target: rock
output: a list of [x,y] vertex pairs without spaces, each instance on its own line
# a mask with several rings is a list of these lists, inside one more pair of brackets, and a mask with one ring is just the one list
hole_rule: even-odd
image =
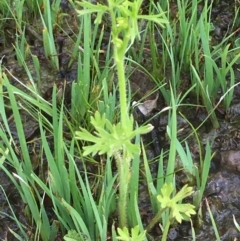
[[225,170],[237,171],[240,172],[240,151],[237,151],[232,150],[228,151],[225,151],[220,153],[221,155],[221,162],[222,168],[223,166]]

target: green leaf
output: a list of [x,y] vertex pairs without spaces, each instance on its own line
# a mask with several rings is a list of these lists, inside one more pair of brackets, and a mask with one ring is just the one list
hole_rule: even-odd
[[138,15],[138,18],[141,19],[145,19],[145,20],[154,22],[159,25],[163,28],[164,28],[164,24],[167,24],[168,22],[168,21],[162,18],[162,15],[165,13],[160,13],[162,14],[154,15]]
[[193,192],[192,187],[188,187],[186,184],[176,195],[173,199],[175,203],[176,202],[180,201],[182,200],[186,197],[191,195]]
[[80,131],[75,131],[76,139],[82,140],[93,143],[92,145],[88,145],[83,147],[84,151],[83,155],[87,155],[91,154],[94,155],[98,153],[101,155],[106,153],[110,156],[113,156],[114,153],[118,151],[123,151],[125,157],[133,158],[135,154],[140,154],[140,149],[139,145],[131,143],[133,139],[136,135],[145,134],[154,128],[150,125],[143,126],[133,131],[133,121],[134,123],[133,117],[127,118],[127,126],[124,130],[121,123],[117,123],[116,125],[110,123],[106,118],[105,114],[101,116],[99,112],[96,112],[94,116],[95,117],[91,117],[91,123],[95,129],[94,134],[90,133],[86,129],[80,128]]
[[98,138],[93,135],[85,129],[84,128],[80,128],[81,131],[77,131],[75,132],[76,136],[76,140],[77,139],[93,142],[96,142]]
[[238,231],[240,232],[240,226],[237,222],[235,216],[233,214],[233,218],[234,224]]
[[132,239],[132,240],[137,241],[142,241],[145,237],[146,231],[140,232],[140,229],[138,225],[136,226],[135,227],[131,229]]
[[184,200],[183,199],[188,196],[189,196],[193,193],[192,188],[193,187],[189,187],[186,185],[172,198],[171,199],[171,195],[174,190],[173,185],[171,184],[167,184],[165,183],[161,190],[161,195],[158,195],[157,198],[160,203],[162,208],[166,208],[167,207],[171,209],[171,217],[177,220],[177,222],[181,223],[183,221],[181,220],[186,220],[192,215],[196,214],[195,209],[194,211],[194,206],[190,204],[182,204],[177,202]]
[[87,1],[82,1],[80,2],[76,2],[82,7],[86,9],[78,10],[77,11],[80,15],[89,14],[96,12],[100,12],[103,13],[107,11],[108,9],[109,8],[105,5],[99,4],[100,3],[94,4],[93,4]]
[[192,215],[196,214],[195,210],[194,209],[195,207],[193,205],[189,204],[175,204],[175,208],[172,209],[172,217],[176,219],[177,221],[177,222],[181,223],[183,221],[181,220],[185,220],[187,219],[186,216],[189,217]]
[[117,228],[118,234],[121,235],[116,238],[118,239],[123,240],[126,241],[124,240],[128,241],[129,239],[130,238],[128,229],[125,227],[123,229]]
[[79,234],[74,230],[69,230],[67,234],[64,236],[64,240],[67,241],[83,241],[83,240]]
[[128,230],[125,226],[123,229],[117,228],[117,229],[119,236],[117,236],[117,239],[125,241],[142,241],[145,237],[145,235],[146,231],[140,232],[140,229],[138,225],[136,226],[135,227],[131,229],[131,237]]
[[162,195],[158,195],[157,198],[160,203],[162,208],[168,207],[172,206],[170,204],[171,200],[170,196],[174,189],[172,185],[173,184],[167,184],[165,183],[161,190]]

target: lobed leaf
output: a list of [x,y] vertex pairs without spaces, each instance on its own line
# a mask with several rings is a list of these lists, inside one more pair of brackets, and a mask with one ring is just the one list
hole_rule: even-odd
[[174,190],[173,186],[170,182],[170,184],[165,183],[161,190],[161,195],[158,195],[157,198],[160,203],[162,208],[166,208],[167,207],[171,209],[171,214],[172,218],[174,218],[180,223],[188,217],[197,213],[194,211],[195,206],[194,206],[190,204],[185,204],[177,203],[182,200],[186,197],[192,194],[193,193],[192,188],[193,187],[189,187],[186,185],[172,198],[171,199],[171,195]]

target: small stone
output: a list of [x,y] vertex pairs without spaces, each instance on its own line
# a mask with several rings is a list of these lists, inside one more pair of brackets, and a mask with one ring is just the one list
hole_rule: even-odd
[[227,170],[236,171],[240,172],[240,151],[237,151],[232,150],[228,151],[224,151],[220,153],[221,155],[221,165]]

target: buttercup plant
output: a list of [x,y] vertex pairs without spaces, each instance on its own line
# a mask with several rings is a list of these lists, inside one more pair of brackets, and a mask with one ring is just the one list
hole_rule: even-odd
[[183,219],[184,220],[189,220],[191,216],[192,215],[196,214],[195,207],[195,206],[188,203],[184,204],[180,202],[187,197],[193,194],[193,188],[186,185],[175,195],[173,195],[174,191],[175,191],[173,186],[172,183],[167,184],[166,182],[163,187],[161,189],[161,194],[157,196],[157,201],[161,204],[161,208],[159,211],[149,224],[147,228],[147,231],[151,230],[151,229],[158,221],[164,212],[168,209],[170,210],[170,214],[166,224],[164,228],[162,237],[161,241],[165,241],[167,240],[167,236],[171,223],[171,221],[175,220],[179,223],[181,223]]
[[131,161],[134,155],[140,153],[140,146],[131,142],[136,136],[150,132],[154,128],[150,125],[145,125],[134,129],[134,119],[129,113],[129,108],[127,104],[127,100],[126,85],[127,81],[125,75],[124,63],[126,53],[133,43],[136,37],[140,39],[140,35],[138,27],[138,20],[152,21],[162,26],[168,22],[162,18],[164,12],[156,15],[139,15],[142,0],[133,1],[123,0],[108,0],[108,5],[97,4],[97,5],[84,1],[78,3],[83,9],[78,11],[79,15],[96,13],[95,23],[98,24],[101,22],[103,14],[109,14],[111,21],[111,34],[113,46],[113,51],[115,63],[117,71],[120,97],[120,122],[116,124],[112,124],[106,117],[104,113],[101,117],[100,112],[96,112],[94,116],[91,117],[91,124],[95,127],[95,131],[92,135],[88,130],[81,128],[76,133],[76,139],[87,141],[92,143],[94,143],[84,147],[84,155],[105,154],[112,156],[116,159],[119,176],[119,224],[121,228],[128,226],[126,212],[128,188],[129,181],[131,177]]
[[138,241],[142,241],[145,237],[145,235],[146,231],[142,232],[140,232],[140,230],[139,226],[137,226],[131,229],[131,234],[130,236],[129,230],[125,227],[122,229],[118,228],[118,230],[117,228],[119,236],[117,238],[118,240],[129,241],[133,241],[131,240]]

